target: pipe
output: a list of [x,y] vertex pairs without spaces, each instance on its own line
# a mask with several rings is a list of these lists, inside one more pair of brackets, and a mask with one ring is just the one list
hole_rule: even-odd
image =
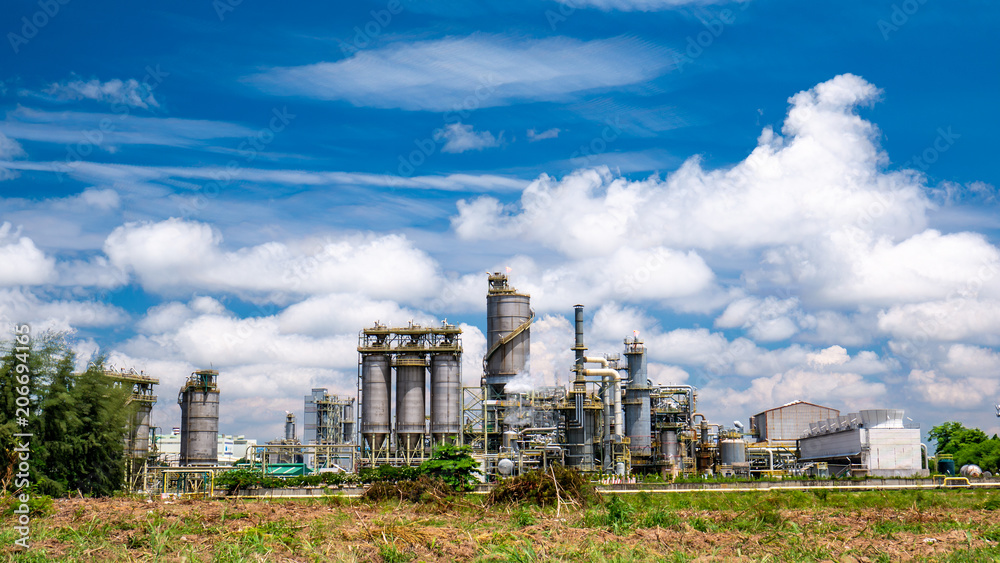
[[584,363],[597,363],[601,364],[602,368],[609,368],[609,363],[607,359],[602,357],[583,357],[582,359]]
[[928,449],[927,444],[921,443],[921,448],[923,452],[923,458],[921,464],[921,469],[929,469],[929,462]]
[[622,436],[624,435],[624,413],[622,409],[620,387],[621,375],[617,370],[608,368],[601,368],[599,369],[584,369],[581,373],[585,376],[600,376],[608,378],[613,382],[612,395],[614,403],[614,414],[615,434]]

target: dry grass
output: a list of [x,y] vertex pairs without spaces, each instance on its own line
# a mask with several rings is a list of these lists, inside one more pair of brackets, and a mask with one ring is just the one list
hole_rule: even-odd
[[480,497],[459,498],[444,505],[394,501],[306,500],[264,501],[214,500],[169,502],[131,499],[67,499],[54,501],[54,513],[32,521],[33,548],[26,554],[13,549],[13,522],[8,515],[0,525],[0,559],[16,561],[387,561],[620,561],[1000,561],[1000,527],[992,507],[999,506],[997,493],[942,491],[929,493],[830,493],[820,498],[811,494],[768,493],[642,494],[580,508],[541,507],[533,505],[486,506]]

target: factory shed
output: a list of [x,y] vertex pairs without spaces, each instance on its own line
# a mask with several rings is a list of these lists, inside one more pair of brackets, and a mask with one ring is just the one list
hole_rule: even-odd
[[839,410],[799,400],[758,413],[750,418],[751,432],[755,433],[758,442],[782,443],[793,444],[803,433],[809,429],[811,423],[839,416]]
[[909,477],[928,474],[928,470],[924,468],[919,425],[903,423],[903,411],[898,409],[873,409],[812,423],[799,441],[800,461],[826,462],[832,471],[837,467],[850,470],[852,474],[880,477]]

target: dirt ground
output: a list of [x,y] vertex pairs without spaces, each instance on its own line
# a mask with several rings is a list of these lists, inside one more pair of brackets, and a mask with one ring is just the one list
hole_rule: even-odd
[[1000,536],[992,511],[941,508],[826,510],[800,509],[772,511],[769,522],[758,522],[740,529],[740,514],[724,510],[676,510],[674,523],[667,526],[644,526],[638,521],[617,533],[588,521],[584,509],[541,510],[536,507],[483,509],[477,498],[444,505],[416,505],[404,502],[375,504],[344,500],[218,500],[62,499],[54,501],[52,514],[34,519],[31,551],[22,553],[13,548],[12,519],[5,517],[2,553],[6,560],[157,561],[624,561],[668,560],[673,561],[870,561],[981,560],[1000,559],[996,541]]

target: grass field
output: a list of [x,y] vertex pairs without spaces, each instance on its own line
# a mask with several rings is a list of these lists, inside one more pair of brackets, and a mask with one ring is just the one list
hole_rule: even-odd
[[820,491],[708,492],[607,496],[587,507],[540,507],[529,505],[485,508],[481,496],[458,497],[432,503],[385,502],[377,503],[332,497],[318,499],[267,501],[219,500],[151,501],[139,498],[53,500],[50,510],[32,519],[32,548],[25,553],[14,548],[15,535],[8,497],[0,537],[0,553],[5,561],[380,561],[384,562],[433,561],[533,562],[538,561],[638,562],[655,561],[1000,561],[1000,492],[977,490],[885,491],[852,492]]

